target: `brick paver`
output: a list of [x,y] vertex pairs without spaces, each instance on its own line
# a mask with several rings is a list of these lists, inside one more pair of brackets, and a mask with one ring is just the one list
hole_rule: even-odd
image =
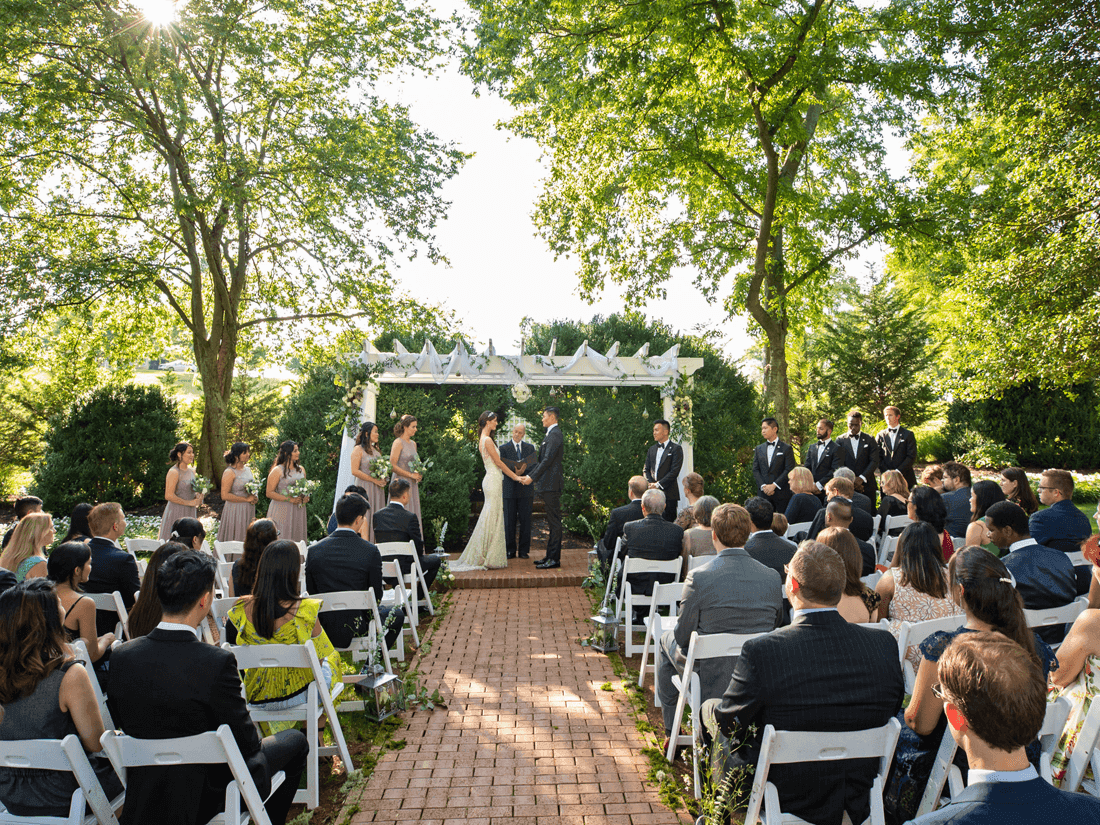
[[366,786],[347,800],[360,806],[351,824],[419,822],[425,825],[669,825],[682,821],[660,803],[654,790],[643,783],[647,763],[640,751],[644,745],[621,691],[604,691],[601,686],[616,679],[606,657],[577,644],[586,631],[591,606],[580,588],[459,589],[419,668],[421,684],[431,689],[438,686],[449,703],[445,711],[408,713],[404,749],[385,754]]
[[[588,572],[588,548],[566,548],[562,550],[561,567],[549,570],[536,569],[532,561],[543,557],[541,550],[532,550],[530,559],[510,559],[506,568],[470,571],[456,574],[456,586],[461,589],[510,588],[579,587]],[[456,553],[449,556],[450,561],[458,560],[460,554]]]

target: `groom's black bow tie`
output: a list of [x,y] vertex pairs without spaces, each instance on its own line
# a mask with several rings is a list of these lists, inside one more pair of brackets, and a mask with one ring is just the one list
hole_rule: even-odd
[[889,428],[888,432],[891,434],[896,434],[898,428]]

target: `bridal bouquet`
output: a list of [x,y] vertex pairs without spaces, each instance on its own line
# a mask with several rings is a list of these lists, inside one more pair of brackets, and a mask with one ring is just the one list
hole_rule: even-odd
[[392,470],[388,457],[380,456],[371,460],[368,465],[369,475],[385,483]]
[[434,465],[434,461],[430,459],[423,460],[418,456],[414,456],[409,463],[409,468],[410,472],[417,473],[423,475]]
[[255,478],[245,482],[244,486],[247,493],[251,495],[259,495],[262,485],[261,480]]
[[211,491],[213,485],[210,479],[197,475],[192,479],[191,484],[192,489],[196,494],[203,495]]
[[[316,480],[303,478],[296,481],[287,488],[286,495],[290,498],[309,497],[315,489],[319,487],[320,482]],[[297,504],[300,508],[304,506],[304,502]]]

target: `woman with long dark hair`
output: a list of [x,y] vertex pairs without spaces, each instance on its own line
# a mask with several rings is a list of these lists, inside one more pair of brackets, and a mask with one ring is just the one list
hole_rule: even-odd
[[143,578],[139,595],[129,614],[128,625],[131,639],[148,635],[162,620],[162,607],[157,590],[157,583],[160,569],[171,556],[178,552],[189,549],[194,549],[186,538],[181,541],[173,540],[162,545],[152,554]]
[[272,520],[265,518],[255,520],[248,528],[244,541],[242,557],[234,563],[232,570],[232,581],[235,596],[240,597],[252,594],[256,573],[260,559],[265,549],[279,538],[279,529]]
[[192,467],[195,457],[194,447],[186,442],[180,442],[170,451],[169,460],[171,466],[166,476],[164,497],[168,503],[165,508],[158,537],[160,541],[167,541],[170,537],[173,524],[179,519],[187,517],[197,518],[197,508],[202,504],[203,496],[194,489],[195,472]]
[[387,477],[376,477],[371,474],[370,462],[382,456],[379,448],[380,430],[374,422],[363,422],[355,439],[355,444],[350,457],[350,468],[356,484],[363,491],[370,507],[370,512],[364,522],[361,534],[367,541],[374,542],[373,515],[386,506],[386,497],[385,490]]
[[309,500],[308,496],[290,496],[288,490],[291,485],[306,478],[306,474],[299,461],[300,453],[299,445],[290,439],[280,444],[275,462],[268,476],[266,486],[266,495],[271,501],[267,515],[277,526],[283,539],[294,542],[307,540],[307,517],[305,505]]
[[1000,556],[1000,549],[992,542],[985,521],[986,511],[994,504],[1005,500],[1005,496],[999,484],[991,480],[981,480],[974,483],[971,488],[971,498],[970,502],[972,518],[965,535],[965,546],[981,546],[994,555]]
[[929,487],[920,485],[910,491],[907,506],[907,513],[911,520],[930,524],[939,536],[943,561],[948,561],[954,552],[954,542],[946,530],[947,510],[942,495]]
[[75,541],[62,543],[51,552],[47,564],[47,576],[53,584],[63,612],[63,627],[67,642],[83,639],[93,664],[100,662],[116,638],[114,632],[96,636],[96,608],[94,602],[82,591],[82,586],[90,577],[92,566],[90,548],[86,542]]
[[[52,581],[35,577],[0,594],[0,704],[3,708],[0,730],[1,740],[62,739],[71,733],[78,736],[108,799],[113,799],[123,790],[108,761],[94,755],[101,751],[100,738],[105,730],[87,670],[72,657],[66,642],[59,605]],[[31,817],[68,817],[72,794],[79,785],[71,772],[4,768],[0,768],[0,801],[13,815]]]
[[414,416],[408,414],[401,416],[393,428],[395,438],[390,450],[390,463],[394,474],[408,480],[411,485],[409,500],[405,508],[416,514],[423,536],[423,526],[418,484],[424,479],[421,474],[410,469],[410,462],[418,456],[418,446],[412,439],[418,428],[418,422]]
[[70,516],[70,528],[60,543],[66,543],[72,541],[87,541],[92,537],[87,515],[94,509],[92,504],[82,502],[74,506]]
[[1019,505],[1030,516],[1039,510],[1039,502],[1031,487],[1030,482],[1026,474],[1021,468],[1010,467],[1002,470],[1000,485],[1006,499]]
[[245,485],[255,480],[248,464],[251,456],[249,445],[244,442],[237,442],[223,455],[227,466],[221,478],[221,497],[225,503],[221,514],[217,538],[221,541],[243,541],[249,524],[254,520],[258,496],[248,491]]

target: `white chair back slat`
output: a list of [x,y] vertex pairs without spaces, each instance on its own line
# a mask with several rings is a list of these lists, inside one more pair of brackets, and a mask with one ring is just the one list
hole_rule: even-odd
[[862,583],[873,590],[881,578],[883,574],[881,571],[877,571],[861,578]]
[[221,541],[215,540],[214,545],[214,554],[220,562],[225,562],[234,561],[243,556],[244,550],[243,541]]
[[[381,637],[382,623],[374,591],[370,589],[361,591],[339,591],[311,595],[324,601],[319,612],[349,611],[366,612],[370,613],[372,618],[362,634],[353,637],[347,648],[336,648],[340,650],[353,652],[353,661],[367,661],[375,648],[376,640]],[[385,644],[381,644],[384,665],[388,673],[393,673],[389,653]]]
[[716,555],[705,555],[701,556],[692,556],[688,557],[688,572],[708,564],[716,558]]
[[792,540],[797,533],[802,532],[808,532],[812,525],[812,521],[806,521],[790,524],[789,524],[785,534],[785,537]]
[[635,626],[633,619],[633,608],[647,605],[650,596],[634,594],[628,576],[641,573],[656,574],[660,573],[673,575],[673,583],[679,582],[683,564],[682,556],[669,560],[655,560],[629,557],[624,560],[622,580],[622,585],[616,607],[616,614],[620,619],[624,632],[624,652],[627,657],[632,657],[638,648],[634,643],[633,637]]
[[110,593],[85,593],[95,604],[97,610],[108,612],[114,612],[118,617],[115,632],[118,639],[129,639],[128,612],[118,590]]
[[164,542],[154,539],[128,538],[123,539],[126,550],[132,554],[141,553],[154,553]]
[[1065,697],[1060,697],[1047,705],[1043,725],[1037,736],[1040,743],[1040,774],[1048,783],[1053,784],[1052,758],[1064,729],[1071,710],[1070,701]]
[[[642,661],[639,670],[638,686],[643,687],[646,672],[655,671],[656,659],[660,654],[658,648],[663,630],[663,622],[658,608],[664,608],[669,611],[668,628],[673,626],[678,615],[678,611],[684,585],[678,582],[670,584],[658,584],[654,586],[650,602],[649,615],[645,621],[646,631],[642,649]],[[661,706],[657,691],[653,691],[655,706]],[[652,650],[652,661],[649,660]]]
[[89,672],[90,681],[93,693],[96,699],[105,728],[109,729],[115,726],[107,705],[106,697],[101,688],[97,679],[92,671],[92,660],[84,640],[78,639],[70,643],[76,657],[86,663],[86,668]]
[[1085,566],[1090,564],[1084,557],[1083,551],[1074,551],[1066,553],[1066,554],[1074,567]]
[[899,656],[905,680],[906,692],[911,694],[915,683],[916,673],[911,662],[906,658],[906,652],[909,647],[917,646],[933,633],[939,631],[954,631],[965,622],[965,616],[962,612],[954,615],[942,618],[912,623],[902,621],[898,636]]
[[1027,626],[1031,629],[1072,623],[1088,606],[1088,596],[1081,596],[1068,604],[1058,607],[1051,608],[1029,609],[1024,610]]
[[[420,642],[417,627],[415,620],[415,612],[410,604],[409,589],[404,586],[399,586],[383,592],[383,604],[390,606],[398,606],[402,608],[407,618],[406,626],[410,629],[415,647],[420,648]],[[403,581],[401,570],[398,561],[382,561],[383,578],[395,579],[399,582]],[[396,654],[399,661],[404,661],[404,629],[397,640]]]

